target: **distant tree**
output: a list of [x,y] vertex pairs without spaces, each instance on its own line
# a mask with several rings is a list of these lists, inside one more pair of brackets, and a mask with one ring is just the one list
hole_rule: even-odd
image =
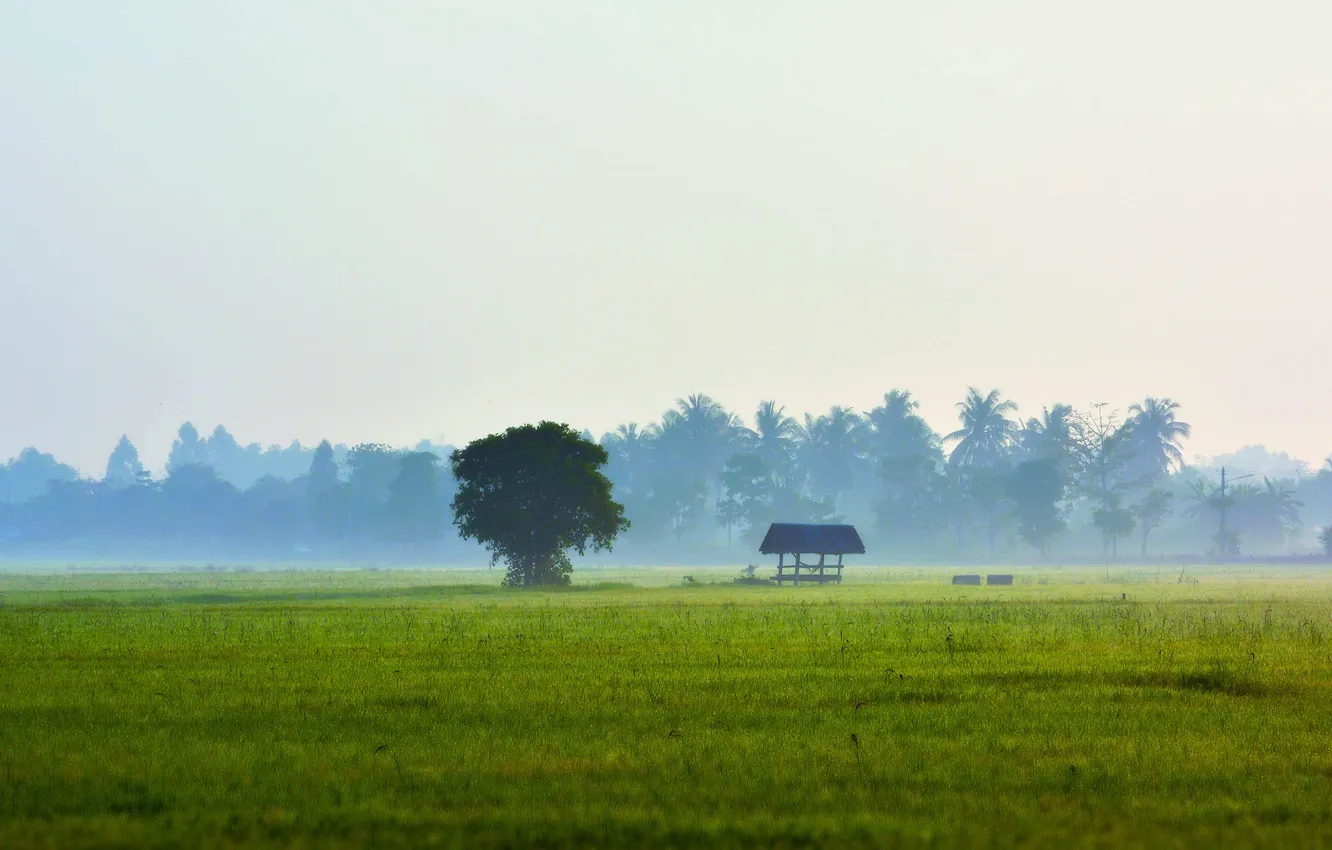
[[1264,478],[1261,486],[1251,486],[1246,483],[1234,488],[1235,503],[1232,518],[1235,528],[1249,534],[1252,539],[1258,542],[1282,546],[1297,535],[1302,526],[1301,511],[1303,504],[1288,481]]
[[306,507],[301,486],[291,481],[272,475],[265,475],[239,495],[240,526],[237,530],[237,536],[246,540],[265,545],[290,544],[298,541],[303,530],[302,515]]
[[618,534],[629,527],[623,507],[611,498],[612,483],[600,470],[609,462],[604,448],[583,438],[566,425],[548,422],[517,427],[475,441],[451,455],[451,467],[459,488],[452,502],[454,522],[463,538],[479,540],[490,552],[493,564],[503,560],[507,565],[506,584],[512,587],[568,583],[572,567],[566,553],[570,548],[583,555],[589,547],[596,551],[611,548]]
[[986,535],[987,551],[989,559],[994,559],[999,532],[1008,521],[1011,502],[1008,491],[1009,468],[1005,465],[990,466],[986,465],[959,470],[963,490],[975,515],[980,521]]
[[1122,507],[1118,495],[1112,497],[1106,506],[1096,508],[1093,512],[1093,523],[1101,532],[1104,539],[1109,541],[1111,557],[1117,557],[1117,545],[1119,540],[1129,537],[1134,531],[1136,524],[1135,514],[1132,510]]
[[1136,404],[1129,407],[1130,415],[1126,423],[1128,438],[1132,443],[1134,457],[1146,465],[1146,471],[1152,474],[1164,474],[1183,465],[1181,446],[1182,440],[1191,436],[1191,425],[1178,420],[1177,415],[1180,405],[1169,398],[1147,397],[1142,404]]
[[731,552],[732,528],[741,525],[744,531],[752,531],[755,525],[762,522],[758,517],[764,501],[769,497],[774,484],[771,478],[771,471],[757,453],[738,453],[729,460],[723,470],[722,477],[724,496],[718,507],[718,520],[727,530],[728,558]]
[[795,448],[797,469],[809,489],[815,496],[833,498],[834,504],[842,493],[855,487],[862,476],[863,443],[866,430],[864,419],[852,409],[842,406],[833,406],[827,414],[815,417],[806,414],[804,425],[797,431]]
[[389,486],[398,473],[401,453],[387,445],[379,444],[360,444],[350,450],[344,462],[348,470],[347,498],[349,509],[350,530],[361,533],[369,533],[377,530],[383,518],[383,507],[389,497]]
[[1004,400],[996,388],[984,396],[974,387],[970,387],[966,399],[957,404],[959,419],[963,427],[945,436],[944,443],[956,443],[949,457],[949,463],[960,467],[994,467],[1004,462],[1017,427],[1007,414],[1017,411],[1017,405],[1012,401]]
[[161,487],[167,536],[215,538],[230,530],[238,502],[236,487],[220,479],[212,468],[203,464],[189,464],[172,468]]
[[946,482],[935,460],[926,455],[909,454],[885,457],[879,464],[882,494],[875,506],[876,526],[888,548],[899,550],[927,544],[942,528],[944,520],[942,501]]
[[1076,428],[1075,412],[1070,405],[1059,403],[1043,410],[1041,417],[1028,419],[1016,436],[1016,441],[1024,458],[1033,460],[1048,459],[1056,462],[1062,475],[1067,475],[1071,470],[1071,459]]
[[1325,556],[1332,560],[1332,524],[1322,528],[1319,534],[1319,540],[1324,549]]
[[128,487],[136,484],[143,469],[138,452],[127,436],[122,436],[109,457],[103,481],[110,486],[119,487]]
[[[1089,411],[1080,411],[1073,414],[1071,451],[1077,471],[1077,485],[1082,494],[1091,501],[1093,525],[1101,531],[1103,555],[1117,549],[1117,541],[1131,533],[1135,522],[1132,512],[1122,507],[1123,494],[1137,483],[1130,475],[1129,463],[1133,456],[1133,449],[1128,439],[1128,433],[1115,410],[1103,403],[1094,405]],[[1122,531],[1127,523],[1129,531]]]
[[798,424],[794,418],[786,414],[786,409],[771,399],[760,403],[755,413],[755,427],[748,435],[746,442],[749,450],[762,461],[776,480],[787,485],[792,477],[794,439],[799,429]]
[[329,441],[323,440],[316,449],[308,473],[307,485],[310,492],[315,493],[326,491],[335,487],[339,484],[339,473],[332,446]]
[[1046,556],[1051,538],[1066,527],[1061,515],[1060,504],[1064,497],[1064,482],[1055,459],[1047,458],[1020,463],[1005,483],[1008,497],[1013,503],[1019,537]]
[[650,475],[654,440],[651,431],[640,429],[635,421],[617,427],[614,431],[603,436],[601,444],[607,451],[610,458],[606,473],[621,493],[633,493],[641,495],[645,493]]
[[207,465],[209,460],[205,443],[201,440],[198,431],[192,423],[186,422],[181,426],[168,456],[167,465],[167,471],[168,475],[177,468],[186,466],[199,465]]
[[71,483],[80,479],[77,470],[60,462],[52,455],[30,447],[22,450],[17,457],[0,467],[0,503],[17,504],[29,501],[46,493],[54,483]]
[[659,532],[667,533],[673,539],[677,552],[682,548],[685,537],[699,527],[706,515],[708,486],[703,478],[690,478],[669,469],[657,469],[653,473],[645,499],[635,499],[635,512],[628,517],[636,524],[642,516],[644,530],[649,538]]
[[438,456],[428,452],[411,452],[400,457],[398,474],[390,484],[387,504],[389,523],[396,539],[404,543],[423,543],[439,538],[446,513],[442,494],[440,462]]
[[1141,532],[1141,555],[1144,560],[1147,556],[1148,540],[1150,533],[1161,525],[1172,513],[1173,493],[1155,487],[1146,493],[1140,502],[1132,508]]
[[715,486],[720,499],[720,474],[726,460],[733,453],[744,430],[739,419],[706,394],[694,394],[676,401],[676,407],[664,413],[661,423],[652,429],[658,461],[673,468],[687,481],[702,480]]
[[333,447],[324,439],[315,450],[306,480],[306,503],[311,524],[317,535],[330,539],[343,537],[347,531],[348,507],[348,488],[341,481]]
[[910,391],[892,390],[885,394],[883,404],[872,409],[867,416],[868,432],[866,437],[867,451],[873,465],[881,470],[884,462],[891,459],[914,457],[928,458],[932,462],[943,459],[939,437],[919,414],[919,402],[913,399]]

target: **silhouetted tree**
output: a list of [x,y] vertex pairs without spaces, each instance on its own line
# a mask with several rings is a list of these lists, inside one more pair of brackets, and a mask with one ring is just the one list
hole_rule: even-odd
[[1129,537],[1134,531],[1136,520],[1134,512],[1121,505],[1119,496],[1116,494],[1111,496],[1106,506],[1096,508],[1093,512],[1093,523],[1102,533],[1104,539],[1109,541],[1111,555],[1117,558],[1117,544],[1119,540]]
[[1030,460],[1048,459],[1056,463],[1062,476],[1069,476],[1073,470],[1072,456],[1076,425],[1075,412],[1070,405],[1059,403],[1043,410],[1041,417],[1028,419],[1015,438],[1023,456]]
[[862,459],[862,444],[865,431],[865,421],[849,407],[833,406],[828,413],[815,418],[807,414],[803,426],[797,431],[795,447],[797,468],[805,484],[816,497],[831,497],[835,504],[840,494],[855,487],[861,475]]
[[459,488],[452,502],[455,524],[464,538],[478,540],[491,552],[492,563],[507,562],[506,585],[568,584],[572,566],[565,552],[572,549],[583,555],[589,547],[596,551],[610,548],[618,534],[629,527],[623,507],[611,498],[612,483],[601,471],[609,459],[603,447],[584,439],[566,425],[550,422],[511,428],[473,442],[451,455],[451,467]]
[[334,539],[346,536],[348,505],[348,486],[341,482],[333,448],[325,439],[316,448],[306,480],[307,502],[307,511],[315,532],[321,537]]
[[715,484],[720,491],[720,473],[726,459],[733,453],[743,429],[739,420],[721,405],[705,394],[694,394],[676,401],[676,408],[666,411],[660,424],[654,427],[655,449],[660,463],[672,466],[685,478],[691,481],[700,480]]
[[892,390],[884,395],[884,403],[872,409],[866,417],[869,427],[866,443],[869,455],[876,465],[881,465],[884,460],[903,457],[922,457],[940,461],[942,454],[939,438],[919,414],[919,403],[913,399],[909,391]]
[[201,439],[197,430],[192,423],[186,422],[181,426],[168,456],[166,470],[169,476],[176,468],[195,465],[207,465],[209,459],[207,455],[207,447]]
[[137,483],[139,476],[143,469],[137,450],[126,436],[122,436],[109,457],[103,481],[109,485],[117,487],[129,487]]
[[767,400],[759,404],[754,416],[755,428],[746,435],[745,442],[749,451],[758,457],[777,481],[789,485],[793,471],[794,440],[800,427],[794,418],[786,414],[786,409],[775,401]]
[[922,546],[932,540],[942,529],[944,524],[943,503],[946,487],[944,476],[935,460],[925,455],[902,455],[886,457],[880,464],[880,476],[883,489],[881,497],[875,506],[876,525],[883,537],[883,544],[890,549],[902,550]]
[[53,483],[78,481],[79,476],[77,470],[56,460],[54,456],[30,447],[22,450],[17,457],[0,467],[0,501],[9,504],[21,503],[45,494]]
[[1147,555],[1148,539],[1152,531],[1161,525],[1172,513],[1173,493],[1157,488],[1153,488],[1147,492],[1139,503],[1132,509],[1142,533],[1141,540],[1141,557],[1146,560]]
[[1155,475],[1166,474],[1184,464],[1181,446],[1182,440],[1191,436],[1191,425],[1178,420],[1177,415],[1180,405],[1169,398],[1159,398],[1147,397],[1143,403],[1131,405],[1129,418],[1125,424],[1136,461],[1143,465],[1142,474]]
[[384,444],[360,444],[350,450],[345,461],[348,471],[347,501],[348,507],[349,530],[357,534],[368,535],[378,530],[384,518],[383,508],[389,496],[389,486],[398,473],[401,453]]
[[761,520],[756,513],[774,486],[770,470],[757,453],[737,453],[727,463],[722,474],[724,496],[718,507],[718,520],[727,530],[728,557],[731,552],[731,532],[733,527],[740,525],[747,536]]
[[949,464],[964,467],[994,467],[1004,462],[1017,427],[1006,415],[1017,410],[1015,402],[1003,399],[996,388],[984,396],[974,387],[970,387],[966,399],[957,404],[959,419],[963,427],[943,437],[945,443],[956,443],[949,457]]
[[1077,468],[1079,490],[1091,501],[1093,525],[1101,531],[1103,554],[1117,549],[1117,541],[1131,533],[1135,521],[1132,512],[1122,506],[1124,493],[1136,483],[1129,474],[1129,461],[1134,457],[1127,430],[1120,421],[1117,412],[1104,404],[1096,404],[1090,411],[1074,413],[1072,452]]
[[438,456],[428,452],[410,452],[400,458],[398,476],[389,484],[388,509],[389,522],[395,538],[401,542],[419,544],[437,539],[441,531],[446,513],[445,504],[442,497],[441,476]]
[[1028,461],[1019,464],[1006,482],[1007,496],[1013,502],[1019,536],[1047,557],[1050,539],[1066,527],[1061,515],[1060,504],[1064,497],[1064,484],[1056,459],[1048,458]]

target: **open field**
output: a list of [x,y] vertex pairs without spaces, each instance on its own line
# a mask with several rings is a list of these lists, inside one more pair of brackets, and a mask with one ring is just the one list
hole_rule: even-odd
[[111,574],[60,569],[0,577],[0,846],[458,845],[567,844],[962,846],[1320,846],[1332,834],[1332,569],[1190,569],[1184,584],[1171,569],[1020,570],[1014,587],[952,587],[947,569],[852,569],[844,586],[795,589],[722,585],[733,570],[578,571],[580,587],[558,592],[501,592],[498,570]]

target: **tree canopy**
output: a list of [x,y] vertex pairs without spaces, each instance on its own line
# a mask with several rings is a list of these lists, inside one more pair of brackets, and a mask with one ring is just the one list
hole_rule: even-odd
[[493,563],[507,563],[506,585],[512,586],[567,584],[572,570],[567,551],[609,550],[618,534],[630,527],[622,506],[611,498],[612,482],[600,471],[610,460],[606,450],[563,424],[545,421],[537,425],[523,425],[475,441],[451,455],[451,467],[459,488],[452,502],[455,523],[462,537],[477,540],[490,551]]

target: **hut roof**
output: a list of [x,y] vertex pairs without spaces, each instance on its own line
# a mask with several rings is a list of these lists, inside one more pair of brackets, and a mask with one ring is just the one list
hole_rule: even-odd
[[853,525],[831,525],[774,523],[770,527],[760,547],[761,554],[791,553],[828,554],[865,554],[865,547]]

